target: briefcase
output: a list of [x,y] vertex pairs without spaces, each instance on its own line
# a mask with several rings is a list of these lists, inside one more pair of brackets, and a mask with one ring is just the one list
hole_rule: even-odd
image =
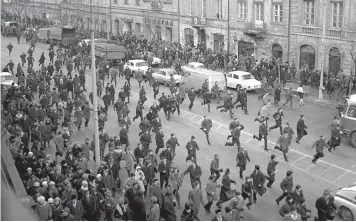
[[226,194],[228,200],[231,200],[234,196],[235,198],[236,190],[237,189],[232,189],[234,190],[227,191]]

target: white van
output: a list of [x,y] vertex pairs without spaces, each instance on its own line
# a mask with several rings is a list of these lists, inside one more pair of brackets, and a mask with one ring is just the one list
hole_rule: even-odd
[[185,84],[185,87],[189,89],[193,87],[194,87],[195,90],[198,90],[202,88],[202,85],[207,78],[208,81],[209,90],[211,90],[215,83],[216,82],[221,90],[225,89],[226,83],[224,73],[206,69],[197,68],[186,75],[182,80]]
[[[12,86],[12,83],[14,83],[14,78],[12,74],[7,72],[1,72],[0,75],[0,80],[1,88],[8,88]],[[17,86],[16,82],[15,85],[16,86]]]

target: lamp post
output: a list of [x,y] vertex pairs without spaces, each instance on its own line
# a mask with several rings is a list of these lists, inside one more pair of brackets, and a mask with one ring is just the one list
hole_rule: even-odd
[[[320,78],[319,95],[319,100],[323,100],[323,85],[324,69],[325,55],[325,51],[323,48],[322,52],[322,56],[321,69]],[[326,28],[326,11],[327,13],[326,5],[326,1],[324,1],[323,8],[323,22],[322,39],[322,45],[324,49],[325,40]]]
[[96,76],[95,57],[95,53],[94,32],[93,12],[92,10],[93,0],[90,0],[90,5],[91,25],[91,56],[92,62],[91,66],[92,70],[92,85],[93,91],[92,89],[93,94],[93,98],[94,122],[94,133],[95,153],[95,160],[96,166],[98,169],[101,163],[100,157],[101,158],[100,154],[99,139],[99,133],[98,116],[98,112],[97,107],[98,109],[97,92],[97,87],[96,83],[97,79]]

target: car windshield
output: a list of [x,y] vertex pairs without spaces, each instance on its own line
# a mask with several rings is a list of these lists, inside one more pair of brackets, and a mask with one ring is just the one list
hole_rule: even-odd
[[144,62],[140,62],[136,63],[136,66],[139,67],[144,66],[148,66],[148,63]]
[[253,75],[251,74],[246,74],[248,75],[243,75],[241,76],[243,80],[255,79]]
[[348,109],[347,112],[347,116],[349,117],[356,118],[356,106],[351,105]]

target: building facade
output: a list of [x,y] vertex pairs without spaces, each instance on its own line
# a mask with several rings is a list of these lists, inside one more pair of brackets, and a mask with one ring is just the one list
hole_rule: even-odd
[[[184,45],[201,44],[215,52],[228,49],[230,53],[241,55],[253,55],[257,59],[274,57],[285,62],[295,61],[298,68],[306,66],[320,70],[323,64],[325,71],[336,72],[341,69],[347,74],[354,69],[350,50],[356,46],[356,0],[200,0],[93,0],[92,14],[96,31],[105,31],[109,29],[114,34],[128,32],[150,39],[160,39],[179,42]],[[43,17],[57,24],[69,24],[89,30],[91,21],[90,6],[90,0],[31,0],[27,8],[32,10],[31,15]],[[288,34],[289,18],[290,16],[290,37]],[[322,30],[325,21],[325,34]],[[324,6],[327,12],[324,16]],[[289,8],[292,13],[289,17]],[[27,13],[25,9],[22,13]]]

